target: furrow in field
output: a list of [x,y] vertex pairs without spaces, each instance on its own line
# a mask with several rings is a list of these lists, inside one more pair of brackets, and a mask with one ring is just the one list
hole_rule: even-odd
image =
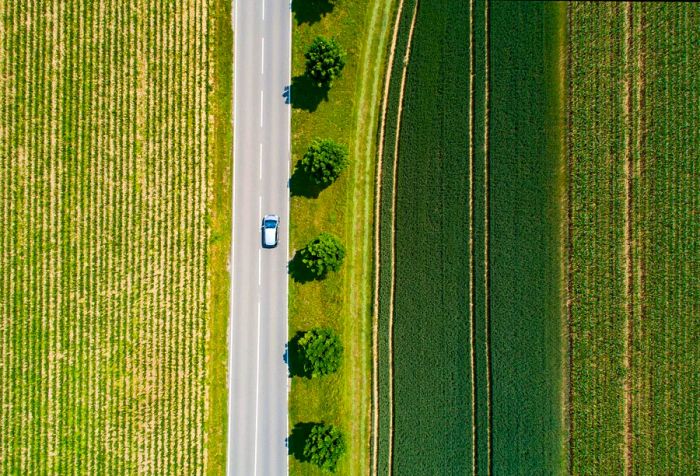
[[566,6],[567,27],[566,62],[566,130],[566,166],[565,179],[566,183],[565,204],[565,222],[562,227],[565,246],[564,256],[565,296],[565,343],[563,387],[564,399],[564,431],[565,435],[566,471],[569,475],[573,474],[574,458],[573,424],[574,420],[573,409],[573,334],[572,296],[573,268],[573,194],[572,188],[575,159],[573,152],[572,130],[573,118],[573,83],[572,79],[573,59],[572,48],[573,22],[572,7],[570,3]]
[[493,473],[492,452],[492,424],[493,420],[492,409],[492,375],[491,352],[491,300],[490,295],[491,277],[489,267],[491,258],[489,249],[491,204],[490,197],[490,166],[489,162],[490,146],[489,142],[490,138],[489,122],[490,118],[490,51],[489,47],[490,41],[489,34],[489,0],[485,0],[484,5],[484,108],[483,126],[484,128],[483,145],[484,162],[483,167],[484,220],[483,229],[484,236],[483,275],[484,297],[484,344],[486,376],[486,414],[487,440],[486,471],[489,476]]
[[623,363],[625,371],[625,376],[623,382],[623,418],[624,446],[623,450],[624,472],[627,476],[632,474],[632,460],[633,442],[632,422],[633,418],[631,353],[634,341],[633,324],[635,303],[633,285],[633,250],[632,237],[634,232],[633,215],[633,163],[632,136],[633,132],[632,103],[633,74],[631,65],[633,53],[632,16],[632,2],[625,5],[623,12],[623,39],[624,43],[623,52],[624,72],[622,88],[622,104],[624,131],[624,153],[623,157],[624,193],[624,213],[623,236],[625,307],[623,330],[624,347],[623,352]]
[[[7,108],[8,98],[6,87],[8,83],[7,55],[5,51],[7,40],[5,24],[6,12],[4,3],[0,2],[0,157],[9,157],[6,145],[8,138],[7,128],[8,124]],[[0,237],[0,269],[10,270],[9,259],[10,205],[8,193],[11,186],[9,175],[9,160],[4,160],[0,165],[0,225],[4,231]],[[9,292],[8,287],[9,279],[0,279],[0,345],[5,350],[0,357],[0,381],[6,382],[10,381],[9,362],[10,349],[9,314]],[[6,422],[0,433],[0,472],[9,472],[8,464],[9,436],[12,430],[10,414],[10,399],[8,393],[8,385],[2,385],[0,389],[0,421]]]
[[389,305],[388,341],[389,379],[390,383],[389,394],[390,407],[389,412],[389,438],[388,467],[387,474],[392,474],[394,438],[394,384],[393,331],[396,279],[396,236],[397,176],[402,113],[403,109],[405,88],[412,41],[420,0],[416,0],[411,19],[403,62],[401,81],[398,96],[398,104],[394,142],[392,173],[392,198],[391,217],[392,221],[391,230],[391,271]]
[[382,177],[386,126],[389,95],[400,22],[404,4],[403,0],[399,0],[397,7],[392,30],[392,37],[389,47],[382,99],[377,147],[377,157],[375,182],[374,235],[374,271],[372,321],[372,419],[371,430],[372,438],[370,475],[374,476],[378,474],[379,428],[379,414],[380,410],[379,399],[379,332],[380,274],[380,253],[381,249],[380,242],[380,228],[381,224],[380,215],[382,200]]
[[62,147],[62,138],[58,137],[61,112],[61,105],[58,94],[65,50],[63,46],[64,41],[63,5],[54,3],[51,12],[51,34],[50,47],[53,53],[51,58],[50,117],[49,127],[51,132],[49,155],[55,160],[51,184],[51,242],[53,257],[50,288],[53,295],[53,310],[51,314],[49,332],[51,336],[49,363],[49,372],[52,376],[51,385],[47,395],[49,401],[48,424],[53,430],[47,446],[48,466],[49,472],[57,472],[59,437],[59,414],[60,376],[57,370],[59,360],[63,358],[60,348],[58,331],[64,294],[60,291],[63,278],[63,255],[60,243],[64,226],[63,221],[59,219],[62,206],[61,186],[65,178],[63,172],[65,168],[60,151]]
[[477,435],[476,380],[477,371],[476,366],[476,351],[475,284],[475,272],[474,203],[475,192],[474,188],[475,170],[474,163],[475,159],[474,142],[474,123],[475,113],[474,109],[475,95],[475,59],[474,28],[475,0],[470,0],[469,5],[469,77],[468,156],[469,194],[468,198],[469,242],[468,248],[469,260],[469,279],[468,288],[469,298],[468,302],[469,322],[470,373],[471,384],[470,407],[472,455],[472,474],[476,476],[478,456]]

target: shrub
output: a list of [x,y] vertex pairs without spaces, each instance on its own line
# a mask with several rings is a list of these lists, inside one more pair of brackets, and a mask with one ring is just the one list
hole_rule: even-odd
[[348,164],[348,150],[346,146],[337,143],[330,139],[315,139],[311,144],[302,159],[301,164],[304,171],[311,179],[315,183],[322,186],[329,185],[335,181]]
[[336,236],[324,232],[310,242],[300,251],[302,263],[312,275],[318,278],[325,276],[328,271],[337,271],[341,266],[345,255],[345,251],[340,241]]
[[303,451],[304,457],[323,470],[334,472],[341,456],[345,453],[346,449],[345,441],[342,432],[337,427],[323,423],[318,423],[313,426],[307,439]]
[[343,353],[343,347],[339,337],[333,330],[329,329],[320,328],[310,330],[304,333],[299,340],[299,348],[304,374],[312,378],[327,375],[337,371],[341,365]]
[[345,61],[346,53],[334,39],[328,39],[322,36],[317,36],[309,46],[305,53],[306,63],[306,73],[318,87],[331,86],[334,79],[340,76],[342,70],[345,65]]

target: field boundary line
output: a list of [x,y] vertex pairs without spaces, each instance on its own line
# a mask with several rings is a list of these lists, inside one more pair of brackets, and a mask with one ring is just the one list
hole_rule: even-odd
[[633,279],[632,258],[632,234],[633,230],[632,215],[632,175],[633,160],[631,148],[632,121],[631,92],[632,70],[631,72],[630,58],[632,47],[632,3],[627,2],[623,17],[624,31],[624,68],[623,91],[623,118],[625,125],[624,154],[623,164],[624,184],[624,227],[623,231],[624,261],[625,314],[623,331],[624,337],[624,352],[623,363],[625,370],[625,376],[623,382],[623,423],[624,445],[623,452],[624,474],[628,476],[632,474],[632,464],[631,449],[633,444],[632,425],[631,368],[631,350],[634,338],[632,325],[633,317],[634,300],[632,284]]
[[373,323],[372,328],[372,355],[373,359],[372,372],[372,394],[373,402],[372,409],[373,413],[371,430],[372,436],[372,457],[370,474],[374,476],[378,475],[378,447],[379,425],[378,357],[378,343],[380,268],[380,232],[381,186],[386,120],[390,85],[399,26],[404,0],[399,0],[392,33],[392,37],[385,75],[385,85],[383,94],[379,135],[378,142],[375,182],[374,257],[375,262],[374,273]]
[[472,433],[471,437],[472,445],[472,474],[477,475],[477,426],[476,403],[476,345],[475,336],[476,332],[475,307],[475,279],[474,224],[474,159],[475,155],[474,148],[474,90],[475,66],[474,43],[474,23],[473,18],[475,0],[470,0],[469,9],[469,116],[469,136],[468,140],[469,146],[468,170],[469,176],[469,278],[469,316],[470,340],[471,401]]
[[490,204],[489,187],[489,136],[490,96],[489,91],[490,57],[489,50],[490,46],[489,35],[489,0],[484,2],[484,39],[485,43],[484,72],[484,201],[484,314],[485,348],[487,408],[487,474],[491,476],[493,467],[492,462],[492,422],[493,418],[492,411],[492,382],[490,338],[490,275],[489,262],[490,258],[489,247]]
[[572,5],[568,3],[566,7],[567,24],[566,67],[567,81],[566,92],[566,119],[567,123],[566,142],[565,180],[566,180],[564,205],[565,211],[565,221],[562,227],[563,241],[565,245],[564,255],[565,279],[565,306],[564,345],[566,349],[565,358],[563,363],[564,373],[562,383],[564,398],[564,422],[566,458],[566,474],[572,475],[574,464],[573,441],[573,327],[572,301],[573,269],[573,167],[574,163],[572,129],[573,123],[572,106],[573,81],[572,77],[573,59],[572,45],[573,25]]
[[420,0],[416,0],[410,25],[405,55],[403,61],[402,77],[400,85],[394,146],[392,177],[391,238],[391,269],[388,332],[389,367],[389,378],[390,382],[389,389],[390,412],[389,419],[390,423],[389,434],[389,452],[387,462],[387,474],[392,475],[394,436],[394,380],[393,343],[393,325],[396,279],[396,210],[397,202],[397,171],[401,124],[406,79],[412,41]]

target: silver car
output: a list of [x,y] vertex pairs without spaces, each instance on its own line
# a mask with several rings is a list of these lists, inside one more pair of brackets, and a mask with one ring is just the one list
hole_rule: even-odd
[[277,246],[278,241],[278,237],[279,217],[276,215],[264,215],[262,223],[263,247],[268,248],[272,248]]

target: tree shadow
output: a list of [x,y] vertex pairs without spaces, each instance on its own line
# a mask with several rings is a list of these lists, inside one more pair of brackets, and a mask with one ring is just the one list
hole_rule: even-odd
[[294,457],[301,462],[307,462],[310,460],[304,456],[303,451],[305,443],[308,438],[315,423],[309,422],[302,422],[295,424],[290,435],[288,436],[287,441],[288,454]]
[[290,196],[299,196],[309,198],[318,198],[320,192],[324,190],[329,185],[319,185],[309,177],[309,176],[303,169],[301,165],[301,161],[298,161],[290,178],[289,182]]
[[302,258],[301,254],[299,250],[297,250],[294,256],[288,263],[288,272],[291,277],[294,281],[302,284],[310,281],[324,279],[318,277],[309,271],[308,267],[302,262]]
[[286,360],[290,377],[301,377],[310,378],[310,374],[304,370],[301,355],[301,348],[299,342],[304,335],[304,331],[298,331],[294,336],[287,344]]
[[311,24],[316,23],[321,20],[322,17],[332,12],[335,6],[335,0],[297,0],[292,2],[292,11],[298,26],[304,23]]
[[291,89],[289,93],[292,107],[310,112],[314,112],[318,107],[321,101],[328,102],[328,93],[330,88],[327,86],[317,86],[307,75],[300,75],[292,78]]

